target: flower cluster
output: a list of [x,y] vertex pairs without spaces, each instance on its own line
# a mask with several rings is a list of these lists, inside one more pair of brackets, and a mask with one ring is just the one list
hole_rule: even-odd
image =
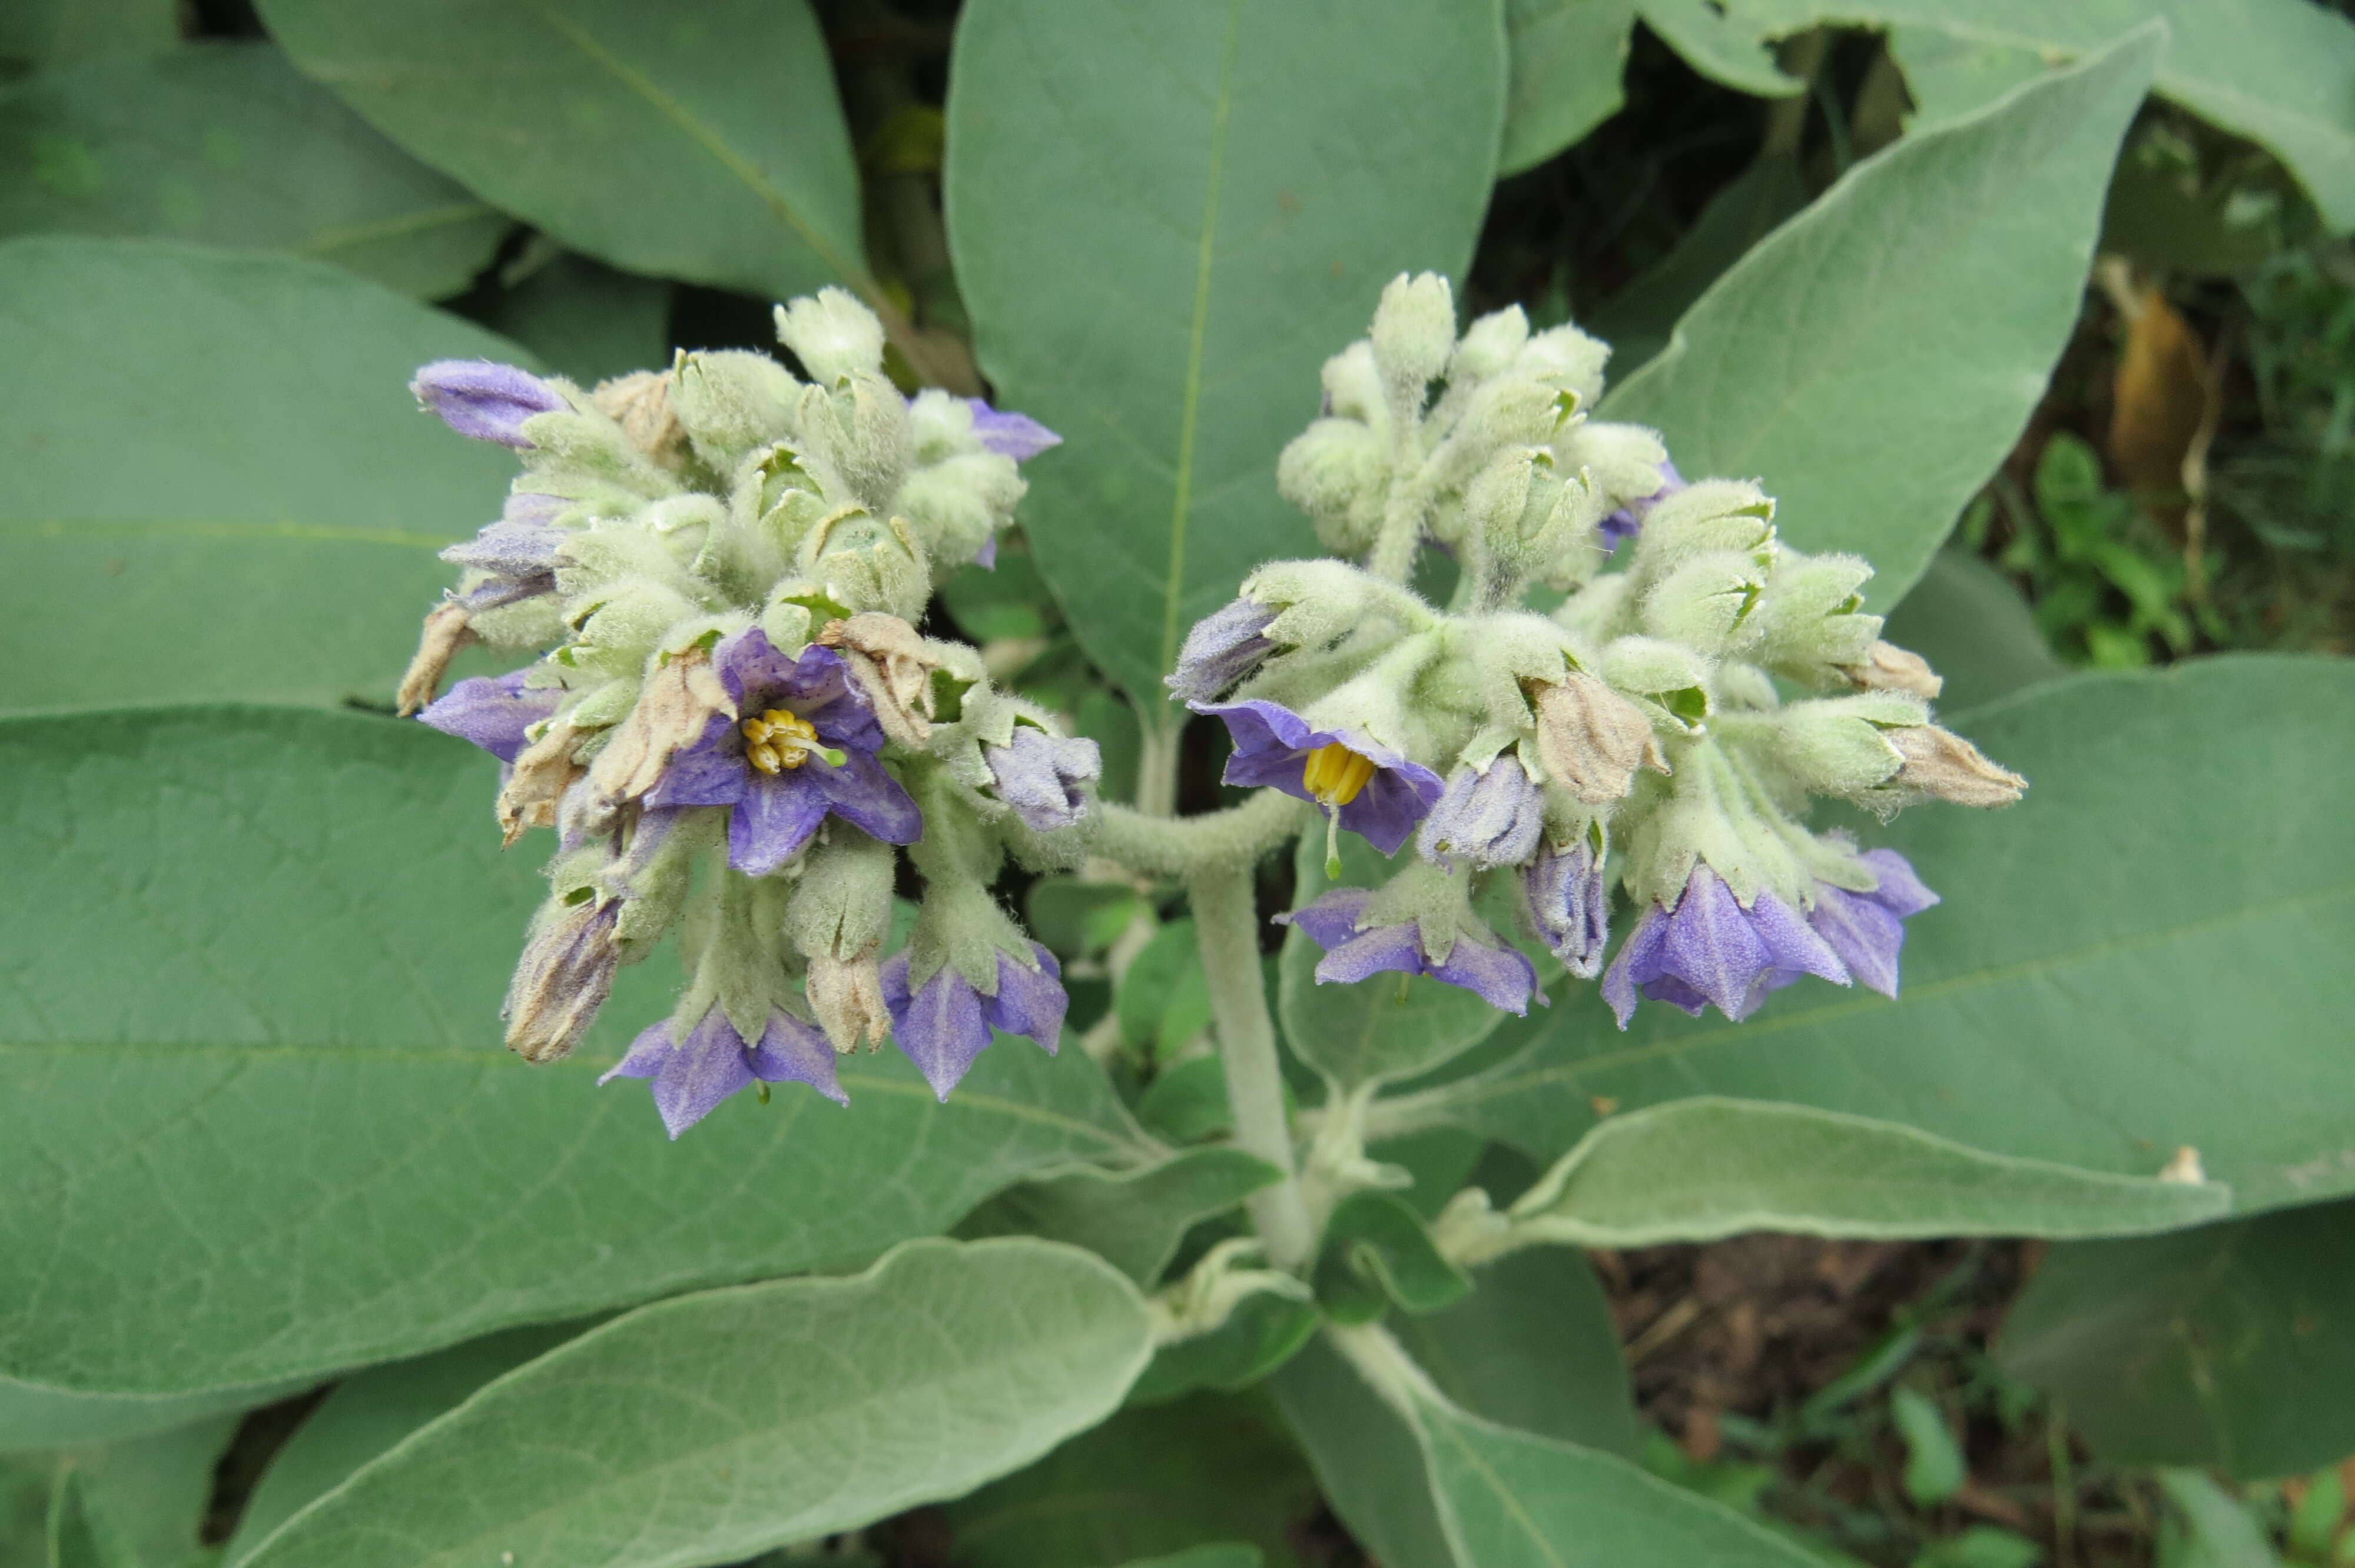
[[[974,650],[921,636],[915,626],[937,580],[970,561],[988,565],[1025,486],[1017,466],[1058,440],[1034,420],[930,389],[907,399],[883,374],[880,325],[848,294],[831,290],[777,309],[778,335],[807,379],[765,354],[681,353],[671,366],[583,388],[500,364],[451,361],[423,366],[411,389],[457,432],[514,449],[523,468],[500,517],[444,555],[464,576],[430,616],[400,695],[402,710],[489,750],[503,765],[496,814],[509,842],[534,826],[558,831],[549,900],[536,918],[507,1000],[508,1044],[534,1062],[563,1057],[583,1037],[621,967],[677,931],[689,980],[672,1018],[645,1032],[609,1075],[645,1078],[674,1138],[741,1088],[791,1080],[840,1100],[835,1054],[893,1037],[943,1098],[999,1028],[1056,1050],[1065,1002],[1055,960],[1016,927],[986,891],[1005,854],[1039,867],[1073,865],[1083,853],[1100,760],[1093,742],[1063,735],[1053,715],[996,689]],[[900,846],[927,881],[911,941],[885,960]],[[463,680],[436,699],[451,659],[475,642],[538,653],[509,674]]]
[[[1337,887],[1285,917],[1326,951],[1316,978],[1338,983],[1392,970],[1465,987],[1517,1013],[1543,997],[1538,962],[1596,980],[1624,1028],[1641,998],[1739,1020],[1803,974],[1895,994],[1903,918],[1937,902],[1900,855],[1805,826],[1809,796],[1837,796],[1881,813],[1928,798],[1988,807],[2016,800],[2026,783],[1930,720],[1940,681],[1918,657],[1885,642],[1858,593],[1871,568],[1852,556],[1806,556],[1779,540],[1772,499],[1746,481],[1684,481],[1655,431],[1590,419],[1608,348],[1570,325],[1533,333],[1518,307],[1477,319],[1459,338],[1445,281],[1429,275],[1397,280],[1384,293],[1369,335],[1326,364],[1324,413],[1282,456],[1279,482],[1340,559],[1273,563],[1252,574],[1235,601],[1196,624],[1167,685],[1195,710],[1222,719],[1234,743],[1226,781],[1272,787],[1314,803],[1327,815],[1328,874],[1338,876],[1332,835],[1353,832],[1389,856],[1412,840],[1416,851],[1380,888]],[[1444,610],[1403,586],[1426,543],[1454,558],[1457,586]],[[1641,912],[1605,969],[1614,883]],[[1499,936],[1490,913],[1510,908],[1519,941]],[[1785,702],[1777,683],[1822,694]]]

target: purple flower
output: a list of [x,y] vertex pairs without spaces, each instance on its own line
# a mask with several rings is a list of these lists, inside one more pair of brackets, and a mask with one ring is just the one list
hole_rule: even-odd
[[998,551],[998,538],[995,533],[991,533],[984,540],[973,559],[974,563],[984,569],[994,571]]
[[1609,891],[1598,862],[1582,834],[1567,851],[1546,845],[1523,870],[1521,884],[1527,909],[1537,934],[1572,976],[1592,980],[1601,970],[1608,938]]
[[566,694],[560,686],[527,687],[527,668],[496,677],[474,677],[461,682],[418,715],[421,722],[478,746],[510,766],[528,743],[527,727],[551,715]]
[[1421,828],[1417,842],[1422,856],[1453,873],[1458,855],[1480,868],[1525,863],[1536,850],[1544,823],[1541,795],[1515,756],[1500,756],[1484,772],[1467,766],[1459,768]]
[[1663,481],[1661,488],[1649,496],[1632,499],[1624,506],[1606,516],[1599,525],[1604,554],[1612,554],[1623,543],[1638,533],[1644,521],[1654,504],[1687,486],[1672,461],[1664,461],[1658,467]]
[[1061,443],[1062,438],[1026,414],[996,411],[983,398],[972,397],[965,399],[973,413],[973,429],[986,449],[1021,462]]
[[1857,893],[1818,882],[1815,907],[1807,915],[1808,923],[1844,962],[1854,978],[1870,989],[1893,999],[1898,993],[1898,957],[1904,937],[1902,919],[1941,902],[1938,896],[1923,884],[1907,861],[1895,850],[1881,848],[1862,853],[1859,860],[1878,876],[1878,885],[1870,892]]
[[1625,1030],[1640,996],[1676,1006],[1696,1017],[1710,1003],[1736,1022],[1749,1017],[1770,993],[1809,973],[1845,986],[1851,975],[1836,950],[1796,911],[1772,893],[1761,891],[1750,907],[1744,909],[1725,882],[1705,863],[1696,865],[1673,911],[1650,905],[1604,975],[1600,989]]
[[534,444],[521,435],[522,425],[533,415],[567,408],[566,401],[554,388],[520,368],[483,360],[442,360],[422,366],[410,386],[418,401],[461,435],[527,450]]
[[1262,635],[1278,614],[1274,609],[1249,599],[1239,599],[1194,624],[1179,653],[1175,670],[1164,683],[1181,700],[1190,704],[1210,703],[1241,682],[1275,650],[1275,644]]
[[1071,826],[1085,816],[1089,804],[1082,786],[1101,779],[1102,761],[1098,744],[1090,738],[1060,736],[1027,724],[1018,724],[1007,747],[985,746],[982,753],[991,771],[998,798],[1013,808],[1028,828],[1044,832]]
[[922,834],[922,817],[914,802],[876,758],[885,738],[868,704],[835,650],[814,644],[790,661],[755,626],[724,639],[714,647],[710,659],[741,716],[714,715],[697,742],[675,754],[645,800],[650,807],[730,806],[730,866],[751,876],[768,875],[801,850],[830,810],[886,843],[911,843]]
[[714,1006],[681,1038],[675,1020],[658,1023],[641,1033],[623,1059],[597,1080],[601,1086],[616,1077],[651,1078],[654,1101],[673,1140],[728,1097],[756,1082],[802,1082],[838,1103],[848,1103],[838,1083],[835,1052],[815,1026],[773,1009],[757,1044],[745,1039],[719,1007]]
[[879,976],[880,989],[900,1049],[918,1066],[943,1103],[992,1039],[992,1028],[1032,1039],[1051,1055],[1057,1052],[1068,1000],[1060,980],[1060,965],[1049,949],[1033,942],[1030,965],[1006,952],[998,953],[996,994],[982,996],[953,965],[945,964],[911,994],[909,988],[910,955],[903,951],[884,961]]
[[1490,946],[1459,935],[1444,962],[1434,962],[1423,946],[1419,921],[1409,920],[1391,925],[1364,926],[1362,916],[1374,894],[1369,889],[1340,886],[1304,907],[1275,918],[1298,927],[1327,951],[1314,973],[1319,983],[1350,983],[1387,970],[1424,976],[1473,991],[1501,1010],[1524,1015],[1537,987],[1533,967],[1523,954],[1509,948]]
[[1223,782],[1243,787],[1270,786],[1326,809],[1343,829],[1359,833],[1385,855],[1395,853],[1444,792],[1437,774],[1356,732],[1312,730],[1305,719],[1277,703],[1256,699],[1228,705],[1189,704],[1194,711],[1218,716],[1225,722],[1235,746],[1223,771]]
[[456,598],[471,611],[482,611],[556,590],[557,550],[568,535],[565,531],[541,522],[504,519],[486,525],[473,538],[442,550],[440,559],[486,574],[485,579]]

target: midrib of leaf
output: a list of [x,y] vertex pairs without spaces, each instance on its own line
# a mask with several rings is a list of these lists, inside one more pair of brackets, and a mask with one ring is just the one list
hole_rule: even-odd
[[315,230],[298,253],[324,257],[336,250],[498,216],[497,209],[481,202],[465,202],[442,206],[364,223],[326,227]]
[[[502,1058],[485,1048],[277,1044],[108,1042],[95,1043],[53,1041],[37,1043],[0,1042],[0,1055],[36,1058],[80,1054],[111,1056],[199,1057],[230,1061],[241,1067],[264,1061],[391,1063],[405,1065],[502,1066]],[[1043,1107],[988,1094],[959,1089],[954,1098],[961,1106],[1086,1136],[1111,1150],[1140,1159],[1151,1158],[1154,1150],[1093,1123]],[[927,1086],[863,1074],[852,1067],[838,1074],[845,1090],[932,1101],[932,1092]],[[542,1073],[602,1072],[610,1063],[574,1060],[534,1069]]]
[[[1656,1061],[1733,1040],[1755,1040],[1860,1012],[1897,1006],[1899,1002],[1877,997],[1852,997],[1769,1020],[1715,1027],[1687,1037],[1591,1057],[1571,1065],[1495,1077],[1476,1077],[1413,1097],[1423,1107],[1460,1107],[1521,1092],[1540,1085],[1574,1082],[1586,1074]],[[2258,905],[2246,906],[2224,915],[2161,927],[2056,953],[1968,971],[1908,990],[1902,999],[1907,1002],[1952,995],[2066,967],[2162,946],[2246,922],[2276,919],[2355,895],[2355,882]]]
[[525,10],[664,115],[758,196],[832,271],[865,297],[874,297],[879,291],[861,268],[850,264],[803,216],[794,202],[762,177],[759,170],[739,154],[721,137],[655,81],[633,67],[544,0],[517,0]]
[[[1438,1424],[1438,1431],[1468,1466],[1475,1469],[1525,1536],[1543,1555],[1544,1561],[1555,1568],[1567,1568],[1566,1560],[1560,1556],[1504,1480],[1462,1436],[1452,1422]],[[1428,1432],[1433,1424],[1421,1423]]]
[[1206,195],[1198,258],[1176,466],[1162,642],[1158,665],[1164,671],[1173,666],[1178,648],[1188,525],[1219,211],[1233,91],[1233,73],[1238,45],[1241,0],[1229,0],[1213,108]]
[[0,519],[0,535],[19,535],[46,537],[80,537],[98,534],[140,537],[235,539],[292,539],[310,542],[382,545],[437,551],[455,542],[461,535],[424,534],[393,528],[351,528],[292,521],[94,519]]

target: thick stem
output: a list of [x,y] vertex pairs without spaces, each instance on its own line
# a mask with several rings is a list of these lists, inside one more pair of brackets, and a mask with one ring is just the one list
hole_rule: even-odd
[[1427,509],[1422,483],[1418,475],[1407,474],[1392,478],[1380,532],[1367,562],[1369,573],[1391,583],[1404,585],[1412,570]]
[[1180,740],[1183,732],[1182,715],[1173,716],[1165,707],[1160,714],[1143,714],[1141,717],[1135,810],[1148,817],[1167,819],[1175,813]]
[[1315,1240],[1296,1173],[1275,1038],[1263,988],[1252,858],[1234,857],[1207,863],[1195,872],[1189,882],[1190,901],[1233,1113],[1235,1146],[1279,1168],[1284,1178],[1251,1197],[1249,1209],[1273,1263],[1291,1270],[1305,1265]]
[[1212,864],[1239,861],[1247,867],[1297,833],[1307,809],[1305,803],[1273,789],[1265,789],[1240,806],[1225,810],[1182,818],[1157,815],[1104,801],[1097,804],[1098,833],[1092,852],[1130,869],[1151,875],[1189,877]]
[[1447,1408],[1452,1406],[1427,1374],[1407,1353],[1396,1339],[1380,1324],[1348,1325],[1327,1322],[1324,1330],[1328,1340],[1377,1393],[1412,1425],[1420,1426],[1422,1406],[1426,1404]]

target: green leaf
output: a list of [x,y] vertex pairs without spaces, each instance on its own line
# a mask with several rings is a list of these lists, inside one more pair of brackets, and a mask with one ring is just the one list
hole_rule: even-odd
[[2184,1226],[2220,1216],[2232,1206],[2223,1186],[2115,1175],[1987,1153],[1897,1123],[1798,1106],[1701,1097],[1614,1116],[1595,1128],[1511,1208],[1517,1222],[1558,1240],[1592,1247],[1619,1248],[1712,1239],[1759,1229],[1840,1238],[1987,1234],[2056,1237],[2130,1234]]
[[1262,1291],[1243,1298],[1218,1330],[1163,1345],[1129,1394],[1131,1404],[1157,1404],[1198,1390],[1238,1391],[1260,1381],[1284,1364],[1307,1342],[1320,1320],[1315,1308],[1292,1297]]
[[2195,1470],[2162,1470],[2155,1477],[2173,1512],[2161,1530],[2158,1560],[2163,1568],[2279,1568],[2280,1561],[2254,1512],[2209,1477]]
[[1507,0],[1506,17],[1510,69],[1499,173],[1508,175],[1529,168],[1578,142],[1622,106],[1622,72],[1628,54],[1630,29],[1639,8],[1639,0]]
[[204,707],[0,722],[0,862],[16,869],[0,936],[18,965],[0,1012],[0,1372],[60,1387],[164,1393],[285,1378],[432,1350],[517,1322],[572,1317],[675,1291],[868,1257],[900,1238],[940,1231],[991,1192],[1035,1171],[1142,1154],[1094,1065],[1003,1039],[944,1107],[896,1051],[843,1064],[848,1109],[792,1088],[765,1107],[741,1096],[674,1145],[636,1083],[592,1087],[623,1043],[671,1007],[669,960],[625,972],[597,1035],[571,1060],[534,1069],[499,1049],[498,1005],[527,917],[542,893],[529,862],[497,850],[491,760],[421,726],[345,714]]
[[642,1308],[512,1372],[368,1467],[279,1531],[249,1560],[253,1568],[476,1568],[510,1553],[518,1563],[597,1563],[613,1568],[731,1561],[784,1542],[852,1530],[916,1504],[952,1497],[1020,1467],[1110,1414],[1150,1353],[1145,1302],[1124,1278],[1088,1253],[1041,1241],[1008,1238],[975,1243],[910,1242],[857,1277],[790,1279],[690,1296]]
[[964,1568],[1090,1568],[1222,1542],[1248,1542],[1265,1560],[1277,1568],[1293,1568],[1297,1561],[1286,1539],[1287,1529],[1315,1511],[1316,1482],[1263,1399],[1198,1395],[1176,1404],[1124,1411],[1103,1425],[1071,1439],[1039,1463],[949,1506],[958,1563]]
[[1470,1278],[1440,1254],[1419,1216],[1394,1194],[1365,1189],[1351,1194],[1337,1205],[1327,1222],[1313,1278],[1320,1304],[1337,1322],[1364,1323],[1380,1316],[1391,1301],[1412,1315],[1434,1312],[1461,1300],[1471,1288]]
[[1986,43],[1928,25],[1907,24],[1888,29],[1887,49],[1901,69],[1916,109],[1907,127],[1917,132],[1967,115],[2043,73],[2049,68],[2039,50],[2013,45]]
[[1668,346],[1606,399],[1606,416],[1660,427],[1683,472],[1754,475],[1779,499],[1786,535],[1804,549],[1856,551],[1873,561],[1875,601],[1891,605],[1918,576],[1964,504],[2014,442],[2077,318],[2111,166],[2162,43],[2155,30],[2021,90],[1978,115],[1902,140],[1859,166],[1722,275],[1680,321]]
[[1234,1209],[1248,1195],[1283,1178],[1278,1169],[1239,1150],[1213,1148],[1182,1151],[1157,1164],[1123,1172],[1083,1168],[1017,1184],[989,1201],[960,1225],[957,1234],[969,1238],[1016,1234],[1036,1234],[1093,1250],[1138,1286],[1149,1287],[1160,1278],[1188,1229],[1203,1219]]
[[1728,8],[1775,35],[1829,21],[1936,27],[1980,47],[2026,50],[2059,59],[2100,51],[2122,35],[2156,17],[2167,20],[2170,37],[2153,85],[2158,92],[2216,124],[2264,145],[2294,171],[2337,231],[2355,227],[2355,23],[2309,0],[2075,0],[2059,5],[2037,0],[1733,0]]
[[1934,1542],[1914,1557],[1909,1568],[2036,1568],[2045,1558],[2041,1545],[2020,1535],[1990,1525],[1972,1525],[1955,1535]]
[[1902,1482],[1907,1497],[1920,1507],[1929,1508],[1950,1498],[1967,1479],[1967,1466],[1950,1427],[1945,1412],[1936,1402],[1913,1389],[1902,1386],[1891,1391],[1891,1415],[1908,1451]]
[[166,53],[97,58],[31,79],[0,100],[0,235],[49,231],[173,238],[288,251],[333,262],[406,293],[431,300],[461,291],[491,259],[512,220],[393,145],[265,42],[215,41],[185,46]]
[[606,0],[257,0],[272,35],[301,65],[411,154],[574,248],[633,271],[783,298],[838,281],[864,286],[858,178],[824,41],[805,0],[712,0],[684,9]]
[[1228,1097],[1223,1060],[1215,1055],[1192,1057],[1159,1073],[1137,1101],[1135,1109],[1140,1122],[1159,1136],[1176,1142],[1191,1142],[1217,1136],[1231,1128],[1232,1109]]
[[669,283],[613,270],[589,259],[567,253],[558,255],[502,294],[487,313],[489,325],[527,347],[552,370],[586,387],[640,369],[666,367],[672,359],[668,317],[673,290]]
[[1656,1478],[1625,1459],[1546,1437],[1515,1431],[1433,1403],[1419,1409],[1433,1489],[1460,1568],[1520,1568],[1529,1563],[1561,1568],[1821,1568],[1814,1555],[1723,1507]]
[[1668,255],[1593,311],[1582,324],[1612,344],[1614,367],[1624,378],[1657,355],[1668,344],[1677,323],[1710,285],[1779,225],[1807,206],[1807,185],[1797,157],[1790,152],[1765,151],[1742,173],[1715,194]]
[[0,425],[11,432],[8,483],[0,492],[0,571],[40,591],[20,595],[0,634],[0,705],[20,707],[244,698],[280,702],[387,701],[415,644],[419,620],[453,577],[433,552],[494,517],[514,467],[506,450],[464,440],[417,411],[406,384],[421,362],[445,356],[517,358],[515,345],[316,261],[216,252],[159,242],[39,237],[0,245]]
[[179,39],[178,0],[14,0],[0,11],[0,61],[20,65],[57,67],[101,55],[156,51],[171,48]]
[[2000,571],[1962,547],[1951,546],[1934,555],[1918,581],[1889,618],[1883,631],[1888,641],[1923,655],[1945,681],[1940,705],[1949,712],[1963,712],[2041,681],[2057,678],[2068,671],[2051,651],[2021,593]]
[[1259,1548],[1239,1543],[1221,1542],[1208,1544],[1167,1555],[1130,1563],[1124,1568],[1261,1568],[1265,1560]]
[[89,1394],[0,1377],[0,1453],[25,1453],[111,1443],[165,1431],[212,1415],[267,1404],[304,1386],[301,1382],[208,1391],[191,1395],[158,1396]]
[[1156,727],[1172,722],[1160,683],[1191,623],[1231,599],[1243,574],[1267,558],[1315,553],[1314,533],[1273,489],[1276,454],[1315,411],[1320,363],[1364,333],[1380,287],[1402,269],[1465,273],[1496,168],[1506,79],[1499,0],[1355,0],[1355,4],[1109,5],[1081,0],[976,0],[962,12],[951,76],[945,186],[950,238],[980,360],[1003,400],[1060,432],[1067,446],[1029,467],[1024,524],[1076,636]]
[[2080,1243],[2053,1248],[2007,1319],[2000,1358],[2007,1371],[2060,1400],[2070,1422],[2112,1463],[2211,1466],[2245,1479],[2307,1471],[2355,1450],[2355,1202],[2341,1201],[2140,1240]]
[[1784,74],[1778,68],[1764,31],[1734,7],[1713,5],[1708,0],[1641,0],[1641,16],[1646,24],[1700,75],[1739,91],[1769,98],[1789,97],[1806,90],[1807,82]]
[[274,1456],[248,1499],[224,1552],[225,1563],[239,1563],[294,1513],[421,1426],[459,1404],[485,1383],[576,1336],[582,1325],[573,1323],[522,1327],[474,1340],[430,1356],[369,1369],[339,1383]]
[[[1394,1318],[1390,1325],[1433,1381],[1459,1408],[1548,1437],[1633,1456],[1642,1446],[1627,1372],[1610,1308],[1582,1255],[1571,1249],[1544,1248],[1511,1255],[1480,1269],[1473,1294],[1447,1310],[1422,1318]],[[1335,1510],[1386,1568],[1453,1568],[1414,1434],[1397,1412],[1377,1396],[1327,1341],[1319,1338],[1289,1361],[1270,1384],[1307,1452]]]
[[1124,1042],[1156,1060],[1169,1060],[1178,1048],[1209,1027],[1210,1013],[1208,983],[1201,963],[1194,920],[1188,916],[1162,925],[1132,960],[1121,980],[1115,1001]]
[[1802,980],[1740,1025],[1647,1004],[1625,1034],[1584,987],[1567,991],[1518,1060],[1376,1111],[1376,1131],[1452,1119],[1551,1160],[1593,1125],[1595,1096],[1635,1108],[1698,1093],[1797,1103],[1905,1124],[1987,1151],[2129,1175],[2155,1175],[2179,1146],[2191,1145],[2243,1210],[2317,1201],[2355,1190],[2341,1107],[2355,1100],[2355,1060],[2341,1047],[2355,991],[2355,830],[2337,782],[2355,775],[2355,728],[2322,718],[2355,711],[2355,666],[2339,660],[2225,655],[2149,673],[2078,675],[2040,685],[1951,722],[2033,783],[2021,805],[1994,813],[1933,806],[1906,812],[1886,834],[1945,902],[1909,921],[1899,1000]]
[[[1279,962],[1278,1012],[1286,1042],[1297,1054],[1348,1089],[1371,1082],[1409,1077],[1435,1067],[1476,1045],[1509,1017],[1476,993],[1432,979],[1385,974],[1348,984],[1319,983],[1314,974],[1324,950],[1296,927],[1286,934]],[[1336,884],[1326,877],[1323,837],[1313,832],[1303,836],[1295,851],[1295,908],[1307,906]],[[1386,877],[1391,863],[1353,834],[1340,841],[1344,885],[1375,885]]]
[[170,1431],[61,1456],[60,1486],[68,1495],[58,1500],[71,1515],[52,1521],[60,1535],[60,1562],[99,1568],[185,1568],[199,1549],[199,1532],[208,1509],[218,1462],[240,1426],[239,1416],[215,1416]]

